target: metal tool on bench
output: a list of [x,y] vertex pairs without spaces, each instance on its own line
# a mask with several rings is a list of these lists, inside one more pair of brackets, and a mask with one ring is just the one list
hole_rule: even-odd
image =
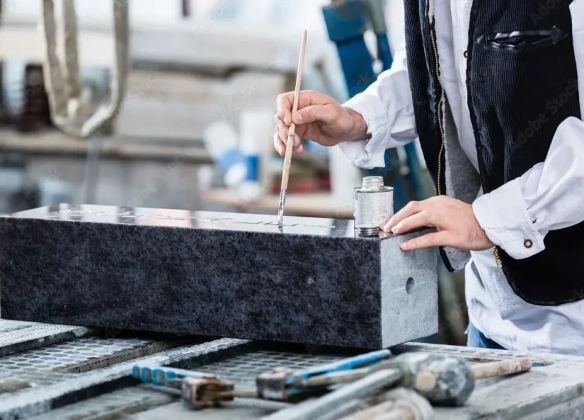
[[136,379],[149,383],[162,386],[172,386],[174,380],[181,380],[187,377],[202,378],[215,378],[215,375],[201,372],[182,369],[159,367],[154,367],[139,365],[135,365],[132,369],[132,376]]
[[390,362],[401,369],[404,376],[401,385],[415,390],[429,400],[433,405],[442,406],[459,406],[464,404],[473,392],[476,380],[514,374],[529,371],[532,366],[531,361],[524,358],[503,360],[489,363],[470,363],[461,358],[431,355],[422,353],[402,354]]
[[[351,384],[335,390],[324,397],[300,405],[306,408],[305,414],[330,410],[348,398],[354,403],[368,395],[396,384],[418,392],[433,405],[459,406],[465,403],[473,392],[476,380],[528,371],[532,365],[528,359],[513,359],[474,365],[461,358],[447,357],[420,353],[416,354],[405,354],[389,360],[391,353],[388,349],[357,356],[298,372],[289,369],[281,368],[257,375],[256,390],[236,390],[234,384],[208,373],[163,367],[134,366],[131,376],[142,381],[180,389],[183,400],[192,407],[207,407],[238,398],[256,398],[287,402],[331,391],[332,387],[345,383]],[[422,420],[428,418],[424,413],[408,417]],[[387,405],[387,408],[406,415],[408,411],[402,407],[397,411]],[[427,413],[423,408],[417,411],[410,407],[411,412]],[[308,418],[303,415],[281,418]],[[346,394],[354,388],[354,394]],[[287,409],[282,415],[287,416]]]
[[[473,365],[461,358],[437,356],[428,354],[405,354],[387,361],[382,361],[371,367],[379,371],[358,378],[360,368],[352,372],[345,372],[345,379],[355,382],[338,389],[320,398],[309,400],[268,417],[271,420],[305,420],[317,418],[327,420],[342,418],[354,420],[382,418],[416,420],[424,420],[433,418],[433,411],[430,405],[462,405],[472,393],[476,379],[512,374],[529,370],[531,363],[528,359],[512,359],[489,363]],[[391,391],[381,395],[373,407],[368,407],[364,399],[382,390],[398,385],[399,395]],[[358,416],[350,417],[355,412],[360,412]]]
[[236,390],[234,384],[228,381],[218,378],[212,374],[201,372],[181,369],[135,365],[132,369],[132,376],[136,379],[140,380],[144,382],[181,390],[181,396],[183,401],[191,407],[200,408],[217,406],[221,402],[230,401],[236,398],[258,398],[256,390]]
[[343,417],[337,416],[333,418],[342,418],[342,420],[430,420],[434,418],[434,410],[427,400],[414,391],[404,388],[395,388],[374,398],[374,402],[372,406],[356,410],[356,412]]
[[332,363],[298,372],[287,369],[278,369],[259,375],[256,380],[257,390],[236,390],[231,382],[223,380],[212,374],[181,369],[135,365],[132,370],[132,376],[141,381],[171,388],[181,389],[182,397],[185,402],[194,407],[202,407],[213,406],[222,401],[229,401],[235,398],[258,398],[281,401],[287,401],[299,396],[307,396],[326,391],[330,386],[347,382],[352,382],[382,368],[379,362],[388,358],[392,353],[388,350],[382,350],[346,359]]
[[214,377],[187,377],[182,380],[181,392],[182,400],[190,406],[199,408],[206,407],[212,407],[217,405],[221,402],[231,401],[235,398],[258,398],[257,391],[253,390],[236,390],[233,383]]
[[[462,405],[469,397],[474,389],[475,380],[527,371],[531,368],[531,362],[526,359],[513,359],[474,365],[461,358],[439,356],[428,354],[405,354],[389,360],[383,360],[391,354],[387,350],[385,355],[381,352],[371,353],[339,362],[336,369],[329,370],[324,367],[312,369],[317,375],[311,376],[309,371],[297,375],[281,370],[258,376],[258,394],[266,398],[289,398],[298,392],[315,390],[317,386],[328,386],[345,382],[353,382],[320,398],[309,400],[268,417],[271,420],[295,420],[321,418],[328,420],[343,418],[354,420],[382,418],[417,420],[433,419],[433,411],[430,405]],[[372,407],[364,401],[380,391],[397,385],[401,387],[378,396]],[[361,365],[350,368],[354,361],[361,361]],[[261,383],[260,377],[266,382]]]
[[391,352],[387,350],[381,350],[345,359],[325,365],[312,368],[299,372],[295,372],[289,369],[276,369],[259,375],[256,379],[256,384],[259,398],[283,401],[287,401],[296,397],[326,391],[330,386],[346,382],[352,382],[367,375],[380,368],[379,363],[391,356]]
[[[266,420],[309,420],[314,419],[335,420],[358,411],[362,408],[359,404],[362,399],[367,397],[384,389],[396,385],[402,379],[402,372],[398,369],[384,369],[366,376],[354,382],[341,387],[319,398],[314,398],[280,411],[264,418]],[[414,418],[414,420],[426,420],[423,418]]]

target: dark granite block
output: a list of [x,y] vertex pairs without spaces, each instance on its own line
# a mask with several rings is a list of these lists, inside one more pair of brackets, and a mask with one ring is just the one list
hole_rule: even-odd
[[287,217],[280,233],[275,216],[89,206],[62,205],[23,212],[0,218],[1,315],[6,319],[137,330],[369,348],[381,348],[433,334],[438,330],[436,249],[404,253],[399,248],[399,243],[420,233],[392,237],[354,238],[352,221]]

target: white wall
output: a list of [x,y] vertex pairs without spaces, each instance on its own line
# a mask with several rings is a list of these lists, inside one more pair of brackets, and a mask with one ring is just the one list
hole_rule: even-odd
[[[130,6],[131,18],[133,22],[147,23],[152,22],[176,22],[181,16],[180,0],[130,0]],[[113,0],[77,0],[76,5],[79,18],[82,22],[100,23],[103,22],[111,22],[111,18],[113,5]],[[5,20],[8,22],[15,20],[36,20],[40,14],[40,8],[41,0],[4,0],[3,5],[4,10],[3,12]],[[61,1],[56,1],[57,8],[60,10]]]
[[[228,22],[256,31],[269,30],[279,32],[300,30],[305,28],[320,35],[326,33],[321,11],[322,6],[330,3],[330,0],[191,0],[192,22],[199,24],[203,21]],[[132,25],[176,23],[185,21],[181,15],[181,0],[129,0]],[[111,22],[113,0],[76,0],[78,16],[82,23],[98,23]],[[40,15],[40,0],[3,0],[3,12],[5,21],[36,21]],[[386,0],[388,28],[392,50],[403,40],[403,0]],[[245,5],[238,17],[232,20],[230,12],[231,4]],[[58,9],[61,2],[57,0],[56,4]]]
[[[315,29],[320,29],[322,22],[320,8],[322,4],[328,3],[328,0],[295,0],[291,2],[280,0],[191,0],[192,21],[210,20],[220,22],[227,22],[244,25],[250,25],[249,29],[260,29],[265,25],[275,28],[283,28],[293,26],[300,26]],[[129,0],[132,24],[140,25],[148,23],[174,23],[184,20],[181,14],[181,0]],[[113,0],[76,0],[76,5],[79,18],[82,22],[93,23],[111,22],[112,6]],[[28,21],[35,20],[40,16],[40,6],[41,0],[3,0],[4,17],[7,22],[24,20]],[[60,10],[60,1],[56,0],[56,8]],[[240,9],[237,14],[231,13],[235,8]]]
[[[329,0],[191,0],[192,19],[185,20],[181,17],[181,0],[130,0],[131,25],[140,35],[139,40],[133,37],[133,54],[142,58],[167,58],[199,63],[232,61],[236,63],[246,59],[254,64],[272,62],[279,48],[291,51],[291,62],[295,62],[299,40],[303,29],[309,30],[308,61],[312,55],[324,56],[329,69],[337,66],[338,59],[334,46],[328,39],[321,9]],[[29,27],[10,25],[10,21],[36,23],[39,17],[41,0],[4,0],[6,25],[0,27],[0,57],[16,60],[40,61],[44,55],[42,39],[34,26]],[[76,0],[81,27],[106,25],[106,31],[82,31],[80,39],[81,62],[85,65],[109,65],[112,56],[111,23],[111,8],[114,0]],[[402,0],[386,0],[389,38],[393,51],[404,39]],[[373,39],[368,36],[368,41],[374,52]],[[237,8],[240,13],[233,13]]]

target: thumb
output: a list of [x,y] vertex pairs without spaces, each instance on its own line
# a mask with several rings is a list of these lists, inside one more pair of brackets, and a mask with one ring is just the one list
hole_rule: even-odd
[[321,121],[327,123],[333,121],[335,116],[334,109],[331,105],[316,105],[314,106],[309,106],[305,108],[299,110],[294,114],[292,118],[294,123],[298,125],[302,124],[306,124],[313,123],[317,121]]

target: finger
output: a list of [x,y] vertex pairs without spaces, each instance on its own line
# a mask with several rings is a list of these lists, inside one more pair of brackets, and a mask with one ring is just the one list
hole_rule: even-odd
[[411,201],[402,209],[398,212],[392,216],[383,229],[384,231],[389,232],[398,224],[404,219],[422,211],[425,206],[424,202]]
[[[302,109],[311,106],[325,106],[325,105],[337,103],[334,99],[330,98],[330,97],[316,91],[309,90],[299,92],[299,98],[298,109]],[[292,96],[291,105],[293,102],[293,91]]]
[[285,144],[287,143],[288,133],[289,135],[289,129],[282,120],[281,120],[277,122],[276,126],[276,130],[282,142]]
[[292,121],[291,111],[293,102],[294,92],[289,92],[284,94],[278,95],[277,100],[277,117],[284,122],[286,126],[290,125]]
[[301,138],[298,133],[295,133],[293,144],[294,144],[294,148],[296,148],[300,146],[301,144]]
[[318,121],[322,122],[329,123],[333,122],[337,117],[338,119],[339,108],[331,104],[325,105],[316,105],[308,106],[304,108],[298,110],[293,116],[293,122],[297,124],[306,124],[313,123]]
[[[332,98],[315,91],[300,91],[298,99],[298,109],[301,109],[312,106],[322,106],[333,103],[337,103]],[[294,92],[289,92],[279,95],[277,98],[277,118],[283,120],[288,127],[292,121],[291,111],[293,106],[294,96]]]
[[418,228],[426,226],[432,227],[436,227],[436,221],[434,220],[433,213],[430,211],[425,210],[405,218],[399,222],[396,226],[391,229],[391,232],[395,234],[400,234],[411,231]]
[[430,233],[425,235],[415,238],[401,244],[400,247],[403,251],[409,251],[431,247],[438,246],[448,246],[451,241],[451,233],[445,231],[440,232]]
[[[297,135],[299,134],[295,134],[293,138],[292,143],[293,150],[299,152],[300,154],[302,149],[303,151],[303,147],[301,143],[301,138]],[[291,137],[290,132],[285,142],[287,148],[288,142]]]
[[285,152],[285,146],[280,138],[279,134],[275,132],[274,137],[274,147],[276,151],[281,155],[279,156],[284,156]]
[[304,148],[302,144],[301,143],[300,138],[296,133],[294,140],[294,148],[293,150],[299,154],[301,154],[302,153]]

